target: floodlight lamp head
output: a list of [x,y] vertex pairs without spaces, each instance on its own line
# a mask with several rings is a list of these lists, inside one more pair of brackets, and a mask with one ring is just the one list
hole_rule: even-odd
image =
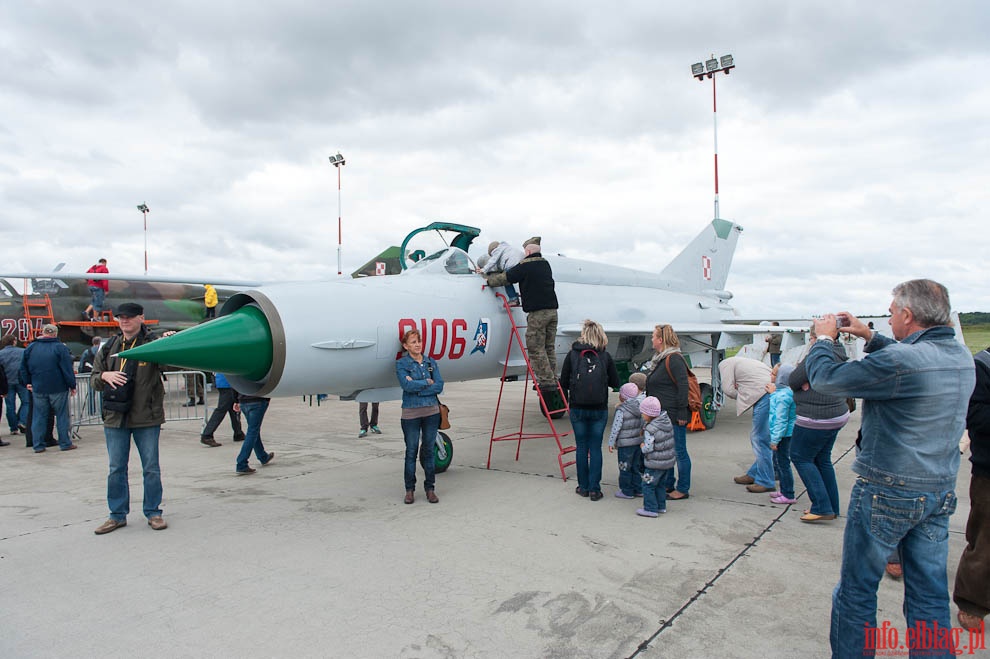
[[709,73],[713,72],[718,69],[718,60],[713,57],[713,58],[706,61],[705,64],[706,68]]
[[703,62],[699,62],[691,65],[692,75],[701,79],[701,76],[705,71]]
[[733,57],[730,53],[729,55],[725,55],[720,58],[720,64],[723,69],[730,68],[734,66],[733,61]]
[[137,208],[140,212],[145,213],[150,212],[150,208],[145,204],[141,203],[143,204],[138,205]]
[[329,157],[330,162],[336,167],[341,166],[345,164],[345,160],[343,156],[338,152],[337,154]]

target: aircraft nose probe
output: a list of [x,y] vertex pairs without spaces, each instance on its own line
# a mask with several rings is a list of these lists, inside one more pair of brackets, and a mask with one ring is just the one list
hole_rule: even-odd
[[121,357],[195,370],[218,372],[257,381],[263,379],[269,372],[273,363],[273,344],[271,328],[262,311],[255,306],[243,306],[229,314],[170,336],[120,353]]

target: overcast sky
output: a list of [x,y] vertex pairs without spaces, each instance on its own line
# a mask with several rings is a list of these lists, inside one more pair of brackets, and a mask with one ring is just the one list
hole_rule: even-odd
[[894,283],[927,276],[947,284],[957,311],[988,310],[985,276],[990,90],[990,5],[984,1],[900,2],[527,2],[217,1],[150,3],[29,1],[0,3],[0,229],[4,270],[48,270],[62,260],[75,272],[106,256],[112,272],[143,272],[144,232],[138,203],[148,203],[150,274],[212,278],[292,279],[337,276],[337,175],[327,156],[342,152],[343,266],[349,272],[417,227],[442,219],[482,228],[475,255],[493,238],[518,243],[542,234],[544,251],[658,271],[714,216],[712,84],[692,79],[690,65],[711,55],[734,54],[736,69],[717,78],[720,215],[744,226],[728,287],[744,317],[803,316],[842,309],[865,314],[885,313]]

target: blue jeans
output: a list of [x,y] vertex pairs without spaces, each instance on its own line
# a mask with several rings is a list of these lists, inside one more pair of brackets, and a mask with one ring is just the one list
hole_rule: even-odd
[[[8,424],[11,431],[17,430],[19,425],[27,426],[28,420],[29,401],[28,398],[29,393],[25,385],[18,384],[16,385],[10,385],[5,399],[7,407],[6,414]],[[20,408],[18,409],[16,404],[18,399],[20,400]]]
[[666,501],[667,495],[665,487],[669,475],[672,470],[661,470],[645,468],[643,474],[643,509],[649,512],[655,512],[666,511]]
[[619,474],[619,488],[625,495],[634,496],[643,492],[642,475],[644,468],[643,454],[639,445],[616,448]]
[[65,450],[72,445],[70,430],[70,422],[68,406],[69,391],[49,394],[33,393],[32,437],[34,451],[39,452],[45,449],[45,439],[48,417],[51,412],[55,414],[59,445],[61,449]]
[[665,490],[675,489],[683,494],[689,494],[691,482],[691,460],[687,450],[686,431],[686,426],[673,423],[673,431],[676,459],[676,480],[674,468],[670,470],[665,483]]
[[104,427],[109,459],[109,468],[107,496],[111,519],[125,521],[130,509],[130,500],[128,478],[128,465],[131,437],[136,445],[142,463],[144,496],[143,509],[145,517],[161,516],[162,487],[159,460],[159,445],[160,425],[141,428],[114,428]]
[[771,367],[776,366],[780,361],[781,357],[781,353],[770,353],[770,363]]
[[746,473],[753,478],[755,483],[774,490],[776,484],[774,477],[772,451],[770,447],[769,414],[769,394],[765,394],[753,407],[753,416],[751,434],[751,446],[756,460]]
[[811,503],[810,512],[817,515],[840,514],[839,496],[835,472],[832,462],[831,454],[839,429],[826,430],[820,429],[810,429],[795,425],[791,441],[791,458],[798,473],[806,488]]
[[267,464],[269,457],[262,442],[260,430],[264,417],[269,405],[269,400],[258,400],[240,404],[240,408],[246,420],[247,426],[243,443],[236,459],[236,471],[246,471],[249,467],[248,461],[253,450],[260,463]]
[[94,316],[103,311],[105,296],[105,292],[102,287],[94,287],[90,286],[89,290],[91,294],[91,303],[93,307]]
[[570,413],[570,418],[576,445],[576,467],[578,483],[578,487],[589,492],[601,492],[600,484],[602,468],[602,443],[608,415],[608,409],[587,409],[571,408]]
[[[904,575],[904,614],[908,630],[922,625],[931,630],[936,624],[945,631],[951,627],[947,578],[948,534],[949,519],[956,507],[956,497],[953,491],[918,492],[883,486],[860,477],[852,489],[844,535],[840,580],[833,592],[830,639],[833,657],[863,657],[866,640],[865,626],[876,628],[877,589],[891,551],[900,546]],[[924,653],[926,657],[952,656],[948,651],[944,653]]]
[[406,490],[415,490],[416,484],[416,460],[418,454],[424,473],[424,490],[429,491],[435,489],[435,473],[436,461],[435,454],[436,438],[442,416],[438,413],[429,416],[412,419],[399,419],[405,442],[404,482]]
[[777,450],[772,452],[773,466],[780,484],[780,491],[786,498],[793,499],[795,494],[794,489],[794,480],[793,473],[791,469],[791,458],[790,453],[791,441],[791,437],[783,437],[779,442],[777,446]]

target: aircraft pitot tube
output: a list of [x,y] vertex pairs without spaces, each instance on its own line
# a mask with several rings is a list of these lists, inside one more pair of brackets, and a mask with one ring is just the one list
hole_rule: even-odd
[[272,332],[263,312],[255,306],[243,306],[232,313],[173,335],[120,353],[121,357],[171,365],[182,368],[224,373],[252,380],[261,380],[270,371],[273,361],[273,349]]

